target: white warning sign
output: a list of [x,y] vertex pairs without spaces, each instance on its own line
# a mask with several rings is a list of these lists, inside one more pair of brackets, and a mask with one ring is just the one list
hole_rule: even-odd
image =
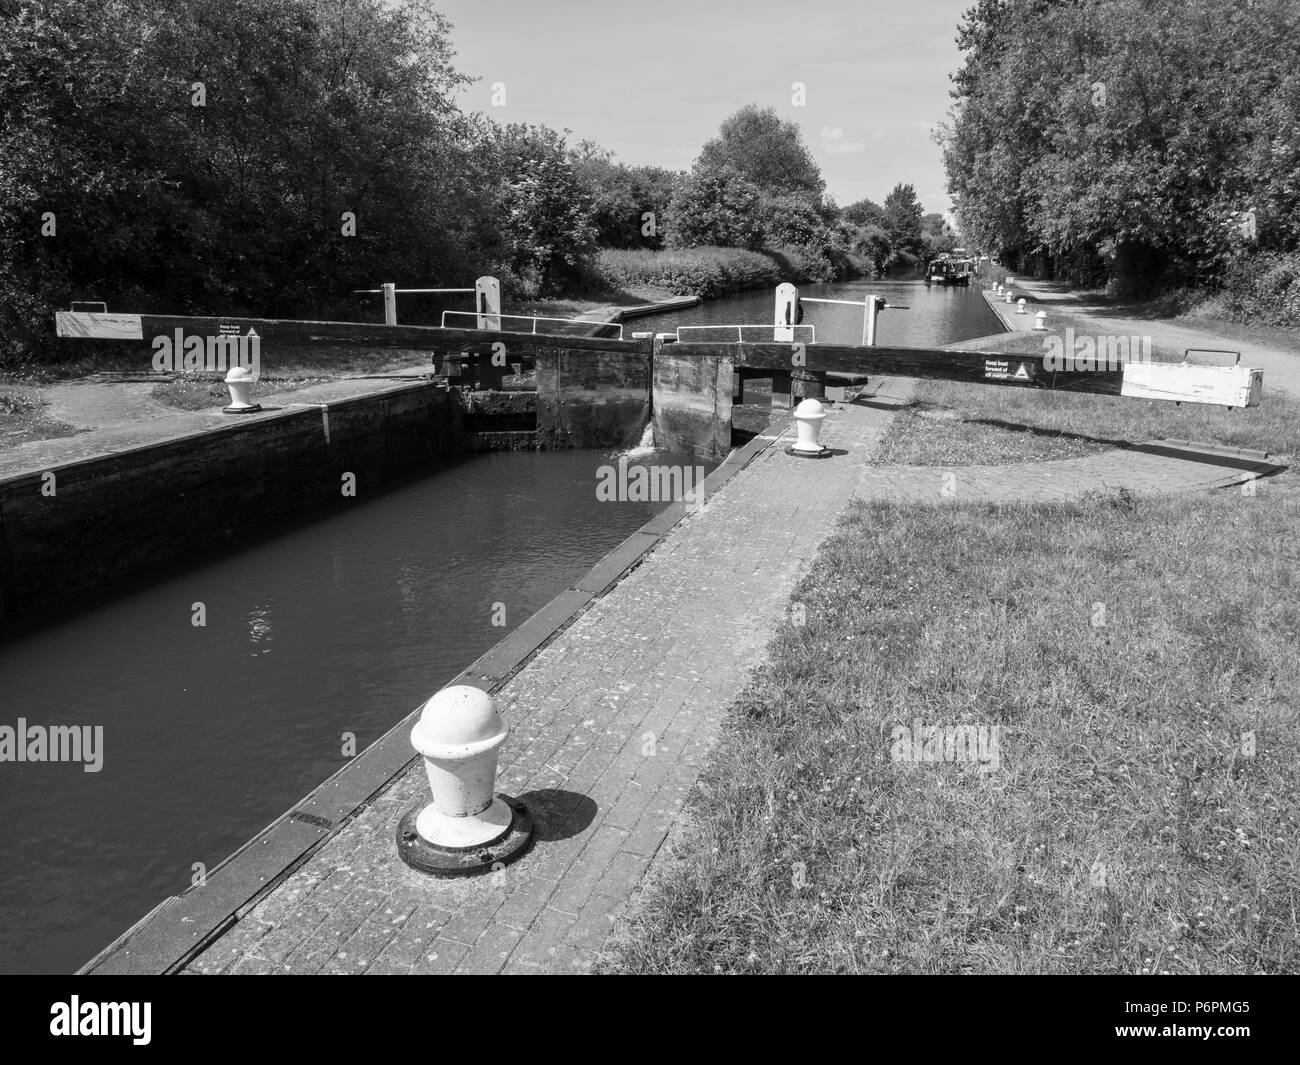
[[1029,362],[1004,358],[989,358],[984,360],[984,379],[1000,380],[1031,381],[1034,376],[1034,365]]

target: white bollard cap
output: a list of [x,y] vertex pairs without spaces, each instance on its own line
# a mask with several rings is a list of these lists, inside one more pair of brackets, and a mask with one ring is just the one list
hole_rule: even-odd
[[415,749],[425,757],[443,760],[466,760],[497,747],[506,739],[509,729],[497,712],[493,698],[479,688],[466,685],[456,685],[437,692],[426,702],[419,721],[412,730],[411,741]]
[[800,418],[804,418],[825,417],[823,403],[814,398],[807,398],[799,403],[794,412],[794,416]]
[[226,383],[238,383],[243,382],[252,383],[253,379],[251,371],[247,367],[239,366],[235,366],[230,369],[227,375],[224,379]]

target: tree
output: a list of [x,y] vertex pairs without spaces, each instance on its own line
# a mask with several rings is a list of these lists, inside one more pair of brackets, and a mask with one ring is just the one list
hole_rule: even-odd
[[894,248],[918,257],[924,254],[925,246],[922,235],[922,209],[912,185],[899,183],[886,197],[884,203],[885,227]]
[[845,219],[858,226],[877,226],[883,228],[887,221],[886,214],[883,208],[869,199],[864,198],[844,208],[841,213]]
[[755,105],[747,105],[722,122],[719,135],[704,145],[698,163],[707,170],[732,169],[764,193],[771,194],[808,193],[820,202],[825,186],[816,162],[804,144],[798,126],[780,118],[774,108],[761,109]]
[[925,246],[925,253],[928,258],[932,258],[942,253],[951,252],[958,244],[956,236],[942,215],[936,212],[930,212],[922,216],[922,239]]
[[875,274],[882,274],[894,264],[898,256],[888,234],[881,226],[867,225],[859,229],[850,249],[855,253],[869,261]]
[[494,202],[499,241],[496,249],[504,272],[517,291],[526,294],[555,292],[576,279],[589,258],[595,253],[597,231],[592,222],[593,202],[574,169],[563,135],[545,127],[521,124],[492,127],[485,147],[490,161],[488,168],[494,183]]
[[730,167],[708,167],[698,164],[689,176],[680,183],[669,208],[667,243],[672,247],[723,246],[757,249],[763,245],[763,231],[760,210],[762,195],[758,188]]
[[764,198],[764,238],[766,243],[773,246],[786,245],[822,247],[832,242],[832,234],[829,223],[838,212],[827,212],[807,194],[794,193]]
[[[47,343],[49,311],[71,299],[92,298],[143,311],[306,316],[351,305],[350,288],[371,287],[381,278],[460,281],[487,262],[474,238],[487,212],[470,156],[473,128],[451,99],[465,79],[451,66],[447,23],[422,0],[237,0],[221,5],[195,0],[0,0],[0,308],[0,332],[11,344],[10,357],[29,357]],[[41,218],[52,213],[57,231],[41,235]],[[344,234],[344,212],[356,220],[355,236]]]
[[1087,4],[1042,3],[1037,0],[981,0],[966,15],[958,38],[966,60],[954,80],[952,120],[940,133],[950,188],[965,232],[1019,268],[1033,258],[1070,280],[1086,280],[1099,263],[1116,289],[1134,294],[1167,281],[1209,281],[1242,251],[1231,222],[1233,212],[1255,206],[1263,225],[1259,247],[1292,249],[1300,235],[1300,209],[1290,177],[1300,156],[1300,125],[1296,124],[1294,57],[1300,50],[1300,14],[1291,0],[1263,0],[1243,5],[1224,5],[1214,0],[1095,0]]
[[674,176],[670,171],[652,166],[629,167],[617,161],[612,153],[589,140],[584,140],[570,152],[575,174],[593,201],[592,220],[600,246],[619,248],[645,247],[654,248],[662,245],[664,222],[672,195]]
[[641,222],[640,232],[643,246],[654,248],[663,247],[669,210],[676,186],[685,175],[655,166],[638,166],[631,169],[633,196],[637,204],[637,216]]

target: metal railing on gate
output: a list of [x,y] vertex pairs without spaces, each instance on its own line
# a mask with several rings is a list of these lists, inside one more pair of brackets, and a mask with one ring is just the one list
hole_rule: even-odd
[[[623,340],[623,326],[618,323],[596,321],[580,319],[569,319],[540,316],[496,314],[492,316],[499,323],[509,320],[527,322],[531,322],[532,326],[528,332],[537,336],[537,322],[561,323],[574,326],[582,326],[589,330],[615,329],[618,331],[616,339]],[[449,316],[477,317],[475,312],[452,311],[443,311],[441,320],[442,328],[450,328],[447,323]],[[539,334],[543,335],[570,335],[568,334]],[[501,329],[499,324],[494,328]]]
[[[783,330],[791,334],[791,342],[815,343],[815,326],[809,325],[737,324],[724,325],[690,325],[677,327],[676,332],[678,342],[686,341],[685,333],[705,331],[735,331],[735,342],[746,342],[745,330],[750,331],[749,342],[767,343],[774,342],[776,330]],[[709,342],[708,338],[694,338],[699,342]]]
[[876,316],[880,309],[908,309],[907,305],[890,304],[882,297],[868,295],[862,301],[806,297],[796,297],[797,303],[837,304],[862,308],[864,313],[862,340],[863,345],[875,346]]
[[383,294],[385,325],[397,325],[397,314],[396,295],[401,294],[457,294],[474,293],[476,309],[473,313],[478,319],[478,329],[499,328],[499,324],[493,325],[493,320],[498,318],[500,313],[500,287],[497,278],[485,276],[477,279],[474,288],[421,288],[399,289],[392,283],[383,283],[379,289],[353,290],[354,294]]

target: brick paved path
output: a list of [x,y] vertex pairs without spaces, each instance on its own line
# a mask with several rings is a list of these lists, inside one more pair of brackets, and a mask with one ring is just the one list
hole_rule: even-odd
[[292,973],[581,972],[589,969],[617,914],[645,873],[707,757],[727,708],[758,663],[798,579],[852,497],[942,500],[945,482],[956,499],[1051,499],[1120,483],[1139,489],[1170,490],[1210,486],[1229,476],[1222,467],[1129,451],[1033,467],[878,469],[865,464],[892,416],[887,408],[910,395],[913,382],[877,381],[879,406],[837,407],[824,424],[823,443],[848,452],[820,462],[786,456],[782,444],[768,448],[612,590],[535,657],[497,696],[513,732],[503,748],[499,788],[526,801],[538,820],[538,840],[531,853],[502,872],[465,880],[439,881],[411,871],[398,858],[393,834],[401,814],[428,795],[421,765],[411,768],[191,964],[189,973]]

